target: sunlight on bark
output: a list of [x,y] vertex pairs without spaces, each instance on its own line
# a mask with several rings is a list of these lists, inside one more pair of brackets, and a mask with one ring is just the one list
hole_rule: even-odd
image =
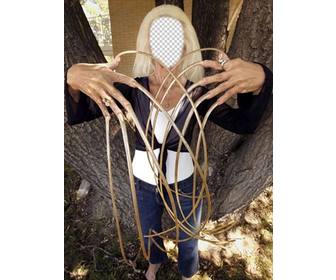
[[75,267],[73,271],[70,273],[70,277],[76,280],[81,280],[85,279],[85,278],[89,271],[89,269],[84,266],[86,265],[83,265],[79,264],[79,265]]

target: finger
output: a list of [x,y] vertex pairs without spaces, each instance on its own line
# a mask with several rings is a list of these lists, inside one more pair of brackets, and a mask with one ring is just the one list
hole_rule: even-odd
[[124,108],[127,110],[129,110],[131,109],[131,105],[129,101],[125,98],[121,92],[111,85],[107,83],[103,82],[102,85],[106,92],[111,96],[117,100],[122,106]]
[[199,82],[202,86],[216,82],[223,82],[227,80],[231,77],[232,73],[228,72],[222,72],[217,74],[205,77]]
[[96,83],[91,84],[89,88],[91,93],[95,93],[92,95],[97,96],[102,100],[107,99],[105,100],[111,101],[112,99],[111,95],[108,94],[104,88],[99,82],[94,82]]
[[93,93],[92,90],[88,90],[90,94],[91,97],[98,106],[102,112],[103,116],[106,118],[110,118],[110,114],[107,109],[101,98]]
[[227,54],[223,52],[221,52],[218,57],[218,60],[229,60],[229,58]]
[[132,78],[120,73],[114,72],[110,69],[107,70],[109,70],[107,73],[109,80],[111,84],[115,82],[122,83],[129,85],[129,86],[134,88],[138,86],[138,85],[137,81],[133,78]]
[[[98,94],[93,95],[94,100],[102,111],[104,116],[105,117],[110,116],[110,114],[107,109],[107,106],[111,108],[114,114],[122,114],[122,112],[111,96],[107,94],[105,90],[101,87],[98,87],[92,90],[93,91],[95,90]],[[104,100],[104,98],[108,100],[108,104],[104,104],[103,98]]]
[[122,114],[122,112],[119,107],[115,102],[113,99],[110,103],[109,101],[109,106],[116,115]]
[[234,86],[227,91],[226,91],[224,95],[219,98],[218,99],[216,102],[218,105],[222,104],[228,100],[232,97],[240,92],[240,87],[236,85],[237,86]]
[[236,64],[234,60],[230,60],[226,62],[223,66],[224,71],[226,72],[231,70],[234,69],[234,68]]
[[214,60],[203,60],[201,65],[206,68],[211,68],[217,70],[223,70],[223,69],[219,62]]
[[222,83],[215,88],[207,92],[207,99],[208,99],[212,98],[220,93],[224,92],[233,87],[237,83],[234,81],[229,80],[223,83]]
[[226,63],[225,63],[223,68],[224,68],[225,71],[229,71],[233,69],[234,69],[241,64],[243,60],[240,58],[233,58],[235,59],[231,59]]
[[116,58],[114,58],[112,62],[107,64],[107,67],[113,70],[117,68],[121,60],[120,56]]

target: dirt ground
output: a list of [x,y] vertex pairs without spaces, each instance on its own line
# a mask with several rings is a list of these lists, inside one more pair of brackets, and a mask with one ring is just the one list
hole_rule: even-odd
[[[91,205],[94,201],[95,191],[92,187],[87,196],[79,200],[76,193],[80,183],[80,178],[69,166],[65,165],[64,200],[64,279],[71,280],[105,280],[144,279],[144,273],[147,267],[146,260],[138,252],[139,247],[136,240],[126,240],[126,249],[127,255],[136,265],[136,270],[124,263],[121,256],[117,239],[113,229],[113,221],[111,217],[102,217],[98,218],[90,212]],[[272,280],[273,211],[272,196],[272,187],[265,190],[243,210],[226,216],[216,221],[212,221],[207,224],[203,234],[212,239],[223,243],[223,245],[212,245],[207,242],[199,241],[201,270],[199,274],[193,278],[197,280],[206,279],[223,280]],[[158,272],[157,279],[175,280],[180,278],[177,270],[176,251],[170,250],[169,255],[170,259],[168,263],[162,266]],[[169,247],[171,243],[164,244]]]

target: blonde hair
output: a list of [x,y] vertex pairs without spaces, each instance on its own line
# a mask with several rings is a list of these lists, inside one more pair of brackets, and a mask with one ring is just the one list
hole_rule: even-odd
[[[184,30],[184,38],[185,52],[184,54],[200,48],[199,42],[195,30],[186,14],[179,7],[172,5],[165,4],[153,8],[144,18],[140,26],[137,37],[136,50],[151,53],[149,42],[149,31],[152,21],[160,17],[165,16],[171,17],[180,21]],[[147,55],[140,54],[136,54],[132,73],[134,78],[136,77],[149,76],[154,70],[154,66],[152,62],[152,58]],[[195,66],[184,74],[184,77],[194,82],[196,82],[204,76],[204,70],[202,66]],[[180,69],[184,69],[193,63],[198,62],[202,60],[202,56],[200,50],[186,57],[180,65]]]

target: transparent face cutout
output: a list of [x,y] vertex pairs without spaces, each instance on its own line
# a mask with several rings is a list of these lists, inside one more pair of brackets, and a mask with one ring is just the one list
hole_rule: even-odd
[[157,59],[164,65],[169,68],[173,67],[177,63],[181,57],[183,53],[184,43],[184,34],[183,27],[180,21],[171,17],[160,17],[153,21],[150,27],[149,37],[149,41],[151,49],[152,55]]

